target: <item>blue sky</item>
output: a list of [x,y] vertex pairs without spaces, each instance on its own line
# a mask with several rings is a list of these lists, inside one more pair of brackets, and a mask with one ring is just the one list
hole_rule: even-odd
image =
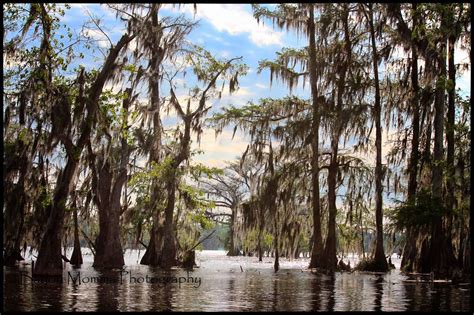
[[[298,48],[306,45],[304,38],[300,39],[293,33],[272,28],[272,23],[268,21],[259,24],[253,17],[250,4],[198,4],[196,15],[192,4],[188,4],[178,7],[167,4],[159,11],[162,16],[184,13],[189,19],[199,20],[199,23],[189,36],[189,41],[202,46],[216,56],[222,58],[243,57],[243,62],[248,65],[250,69],[247,75],[240,78],[240,90],[232,96],[224,93],[221,100],[212,102],[213,106],[211,112],[216,111],[220,108],[231,104],[239,106],[249,101],[256,101],[260,98],[269,97],[278,98],[288,94],[288,89],[279,83],[274,81],[271,87],[269,72],[256,73],[259,60],[267,59],[271,60],[275,58],[275,53],[285,47],[293,47]],[[196,161],[212,166],[223,166],[226,160],[232,160],[246,149],[247,142],[243,134],[238,131],[232,141],[232,133],[233,127],[228,127],[216,140],[213,130],[205,130],[202,136],[200,148],[205,154],[194,157]],[[81,4],[73,3],[61,21],[72,29],[77,34],[81,33],[81,27],[89,18],[89,13],[101,19],[101,23],[112,42],[117,42],[124,30],[124,24],[116,19],[114,12],[105,5],[93,4]],[[86,67],[99,67],[104,56],[98,50],[94,52],[84,51],[86,56],[82,62]],[[457,82],[464,95],[470,95],[470,69],[460,76]],[[89,35],[98,40],[97,44],[105,51],[110,45],[106,37],[98,31],[88,30]],[[165,127],[173,127],[178,121],[173,112],[169,116],[163,118]],[[457,49],[455,62],[469,62],[468,54]],[[308,84],[303,91],[301,84],[293,93],[303,97],[309,97]],[[374,161],[373,154],[367,154],[367,161]],[[384,146],[384,154],[390,149],[388,142]],[[384,142],[390,138],[390,130],[384,137]],[[167,90],[161,91],[166,96]]]
[[[259,24],[253,17],[250,4],[198,4],[196,15],[192,5],[187,4],[178,8],[171,5],[165,5],[160,12],[161,16],[174,15],[183,13],[190,19],[199,21],[199,23],[189,36],[189,41],[205,48],[215,56],[222,58],[243,57],[243,62],[249,66],[248,74],[240,79],[240,88],[235,94],[230,96],[224,92],[222,99],[211,102],[213,106],[211,113],[217,111],[224,106],[233,105],[240,106],[250,101],[257,101],[261,98],[269,97],[276,98],[283,97],[289,94],[288,88],[275,80],[270,87],[270,76],[268,70],[258,74],[257,69],[259,61],[266,59],[272,60],[283,47],[299,48],[306,45],[306,39],[298,38],[295,33],[272,28],[272,23],[268,21]],[[204,153],[193,157],[195,162],[211,166],[224,167],[227,161],[233,160],[245,151],[248,141],[239,130],[232,139],[233,127],[225,128],[221,135],[216,138],[214,130],[205,129],[201,137],[200,147],[194,140],[194,149],[200,149]],[[73,3],[61,21],[79,35],[85,31],[81,28],[89,19],[89,13],[101,19],[101,24],[110,39],[115,43],[123,33],[125,29],[124,25],[116,19],[114,12],[105,5],[93,4],[81,4]],[[85,57],[81,63],[87,68],[97,68],[102,64],[103,54],[96,49],[87,51],[78,45],[75,49],[84,53]],[[461,74],[458,73],[457,87],[461,89],[461,95],[470,95],[470,69]],[[100,32],[96,30],[88,30],[88,35],[97,40],[97,46],[105,52],[110,45],[108,39]],[[179,121],[174,113],[162,114],[165,129],[175,127]],[[395,130],[383,130],[383,155],[391,149],[390,140]],[[457,48],[455,56],[455,63],[469,63],[468,53]],[[305,98],[309,97],[308,84],[304,90],[300,84],[292,93]],[[373,151],[363,155],[358,153],[368,164],[375,165],[375,155]],[[167,91],[164,87],[161,95],[168,95]],[[183,88],[179,96],[185,97],[185,92]],[[323,139],[323,147],[329,144]],[[387,201],[392,197],[384,196]],[[339,193],[345,193],[342,187]],[[399,55],[405,54],[400,50]],[[142,99],[146,100],[145,94]]]
[[[250,4],[198,4],[196,15],[192,5],[187,4],[178,8],[171,5],[166,5],[160,11],[160,16],[175,15],[183,13],[190,19],[199,21],[198,25],[190,34],[188,38],[191,42],[201,46],[210,51],[214,55],[221,58],[243,57],[243,61],[249,68],[247,75],[240,78],[240,89],[234,94],[230,96],[224,92],[222,99],[212,102],[213,106],[211,112],[217,111],[222,107],[230,104],[239,106],[251,101],[256,101],[260,98],[269,97],[278,98],[288,94],[288,90],[278,82],[269,83],[270,79],[268,70],[258,74],[257,69],[259,61],[266,59],[274,59],[277,51],[284,47],[301,47],[305,45],[305,40],[297,38],[294,34],[273,29],[271,23],[259,24],[253,17]],[[200,148],[204,153],[195,157],[196,161],[212,166],[224,166],[226,160],[233,160],[245,150],[247,142],[243,134],[238,131],[232,141],[232,135],[233,127],[228,127],[216,140],[213,130],[205,130],[201,141]],[[99,18],[104,26],[104,30],[113,42],[118,40],[122,34],[124,27],[115,17],[113,11],[103,5],[95,4],[71,4],[71,8],[66,14],[62,21],[79,33],[82,25],[89,17],[89,13]],[[93,54],[86,54],[83,64],[87,67],[96,67],[101,64],[96,61],[102,57],[101,53],[96,50]],[[98,40],[97,45],[105,50],[110,45],[106,37],[98,31],[88,30],[88,35]],[[164,127],[170,127],[179,122],[171,112],[169,117],[163,117]],[[300,87],[293,92],[306,97],[309,96],[308,85],[304,90]],[[162,92],[167,95],[167,90]]]

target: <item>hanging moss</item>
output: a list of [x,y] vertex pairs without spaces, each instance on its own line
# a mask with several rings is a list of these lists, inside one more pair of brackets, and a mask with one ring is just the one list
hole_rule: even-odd
[[432,197],[431,193],[426,190],[423,190],[417,194],[414,198],[402,204],[394,209],[393,218],[398,228],[402,229],[411,227],[418,228],[426,225],[451,213],[449,209],[445,207],[437,200]]

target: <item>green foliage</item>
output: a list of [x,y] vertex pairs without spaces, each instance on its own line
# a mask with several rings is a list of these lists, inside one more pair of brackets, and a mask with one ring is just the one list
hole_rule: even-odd
[[48,206],[52,205],[53,199],[52,193],[49,191],[48,191],[47,187],[41,186],[39,190],[39,194],[38,195],[40,196],[38,201],[41,205],[43,208],[47,208]]
[[164,158],[160,163],[151,162],[150,168],[146,170],[135,172],[132,176],[129,182],[129,186],[133,189],[144,189],[148,187],[152,183],[150,182],[154,180],[161,181],[166,181],[168,175],[170,171],[172,162],[173,162],[172,157],[168,157]]
[[18,136],[19,140],[23,142],[25,144],[29,144],[32,140],[33,138],[31,130],[28,128],[22,128],[19,133]]
[[404,202],[393,210],[392,219],[396,223],[397,228],[402,229],[412,227],[418,227],[428,225],[435,221],[451,213],[449,209],[442,205],[442,203],[438,200],[433,199],[430,193],[426,190],[422,190],[417,194],[415,198]]
[[199,180],[203,178],[201,177],[205,177],[209,179],[214,175],[222,175],[224,172],[224,170],[220,168],[214,167],[210,167],[206,166],[201,163],[197,163],[190,166],[189,167],[189,172],[192,177],[196,180]]
[[264,232],[263,237],[263,248],[268,249],[272,246],[274,241],[274,237],[269,233],[268,232]]
[[[215,87],[216,81],[212,82],[217,75],[222,74],[229,82],[229,91],[231,93],[238,89],[239,84],[238,77],[246,74],[249,67],[241,63],[230,63],[229,60],[220,60],[216,58],[207,50],[197,45],[191,45],[191,48],[185,58],[186,62],[192,66],[193,73],[197,76],[198,81],[206,83],[212,83],[211,87]],[[197,87],[193,94],[196,96],[198,89]]]

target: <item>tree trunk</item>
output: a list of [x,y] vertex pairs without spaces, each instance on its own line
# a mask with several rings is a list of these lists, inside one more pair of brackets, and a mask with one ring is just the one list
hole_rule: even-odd
[[[419,157],[420,117],[419,100],[418,68],[418,58],[416,48],[416,44],[413,40],[411,44],[412,56],[411,72],[412,94],[412,128],[413,132],[411,142],[411,150],[408,171],[409,175],[407,197],[408,200],[415,198],[417,187],[417,181]],[[411,271],[411,262],[413,262],[416,256],[416,231],[412,228],[407,228],[405,243],[401,265],[402,270]],[[412,3],[412,13],[414,25],[418,25],[418,14],[416,14],[417,3]]]
[[262,262],[263,258],[262,260],[263,252],[262,243],[263,225],[261,222],[259,225],[257,244],[257,248],[259,260],[259,262]]
[[[443,205],[443,168],[440,164],[443,160],[444,120],[445,94],[446,62],[446,44],[443,38],[440,42],[440,46],[438,58],[439,75],[437,85],[436,83],[434,130],[435,137],[434,142],[433,165],[432,172],[432,198]],[[444,228],[442,218],[438,217],[432,223],[430,252],[431,264],[431,270],[437,275],[448,275],[455,261],[452,249],[452,244],[449,231]],[[442,29],[447,26],[442,20]]]
[[232,208],[232,214],[230,218],[230,233],[229,237],[230,241],[229,250],[227,254],[227,256],[238,256],[240,253],[239,249],[235,246],[235,220],[236,212],[235,208],[236,207]]
[[99,201],[97,205],[99,212],[99,234],[95,242],[96,253],[93,266],[100,268],[121,268],[124,264],[123,254],[120,239],[120,223],[119,221],[121,209],[120,204],[120,194],[122,186],[118,187],[118,183],[112,183],[113,174],[112,176],[109,163],[107,160],[99,174]]
[[[455,140],[454,136],[455,114],[455,97],[456,79],[455,77],[456,73],[454,59],[454,54],[455,38],[451,35],[448,39],[448,77],[450,84],[448,88],[448,101],[447,124],[446,132],[447,148],[447,198],[447,207],[451,209],[457,208],[456,207],[454,195],[455,185],[455,167],[454,160]],[[450,223],[448,229],[452,228]]]
[[77,207],[74,206],[73,212],[74,226],[74,248],[70,260],[71,265],[82,265],[83,263],[79,236],[78,215],[78,211]]
[[24,186],[24,178],[20,176],[19,181],[16,185],[13,185],[13,190],[4,194],[5,198],[4,225],[4,242],[5,246],[4,265],[9,266],[13,266],[19,260],[24,260],[20,253],[20,249],[22,237],[21,238],[24,220],[24,213],[26,205],[25,203]]
[[[159,69],[163,56],[160,52],[160,44],[161,38],[160,34],[157,34],[157,38],[152,44],[150,66],[152,73],[149,79],[151,106],[151,110],[153,113],[153,144],[151,149],[149,162],[159,164],[161,160],[161,124],[160,111],[161,107],[160,100],[160,73]],[[161,252],[163,236],[163,219],[159,207],[159,202],[162,197],[160,184],[153,180],[150,203],[152,205],[153,223],[150,233],[150,242],[140,263],[146,265],[158,266],[161,262]],[[152,4],[151,21],[153,28],[159,29],[159,4]]]
[[[27,196],[25,190],[25,181],[31,167],[31,163],[28,157],[28,145],[19,137],[15,143],[16,154],[5,162],[4,187],[3,191],[5,199],[4,216],[4,245],[5,249],[4,264],[8,266],[13,266],[19,260],[24,260],[20,253],[20,248],[22,239],[25,211],[27,200]],[[35,140],[36,144],[32,148],[32,152],[36,151],[36,147],[39,136]],[[14,185],[13,180],[16,174],[18,177],[18,182]],[[41,129],[41,121],[38,126],[40,135]],[[20,126],[25,127],[22,123]]]
[[176,243],[175,230],[173,224],[173,214],[175,202],[176,178],[176,173],[175,169],[167,185],[168,196],[167,197],[167,204],[165,210],[164,235],[162,253],[161,267],[168,269],[177,264],[176,258],[177,248]]
[[275,209],[274,208],[275,214],[275,236],[274,241],[275,251],[274,270],[274,272],[278,272],[279,268],[279,221],[278,209],[276,209],[276,205],[274,200],[272,205]]
[[373,16],[372,4],[369,4],[369,24],[371,37],[373,65],[375,90],[374,117],[376,129],[376,138],[375,142],[376,148],[375,183],[376,189],[376,246],[374,260],[376,267],[379,271],[388,271],[388,265],[385,257],[383,243],[383,235],[382,190],[382,139],[381,116],[381,104],[378,71],[378,56],[375,35]]
[[[411,74],[412,92],[411,98],[412,114],[412,130],[413,130],[411,142],[411,151],[408,169],[409,176],[408,185],[408,200],[415,196],[417,188],[417,171],[419,159],[419,136],[420,138],[419,129],[420,120],[419,103],[418,101],[419,97],[418,68],[418,57],[415,42],[412,42],[411,48],[412,52]],[[418,25],[417,20],[417,15],[413,13],[414,25]],[[415,12],[417,4],[412,4],[413,10]]]
[[318,104],[317,76],[316,61],[315,23],[314,22],[314,4],[308,3],[310,16],[308,21],[309,39],[309,55],[308,66],[310,74],[310,80],[312,104],[312,125],[311,129],[312,135],[311,147],[312,151],[312,158],[311,162],[312,172],[312,204],[313,226],[313,241],[309,268],[316,268],[321,266],[322,253],[323,249],[321,230],[320,203],[319,180],[319,134],[320,118]]
[[59,175],[54,195],[50,214],[42,240],[40,245],[37,262],[35,263],[34,275],[49,276],[62,276],[61,240],[63,231],[64,217],[67,199],[71,190],[77,171],[79,163],[79,159],[69,158],[64,169]]
[[[120,167],[117,173],[112,169],[109,161],[105,161],[104,165],[100,171],[99,174],[96,200],[99,212],[99,223],[100,229],[96,244],[96,253],[93,266],[101,268],[122,268],[124,264],[123,252],[120,240],[120,223],[121,207],[120,198],[123,187],[127,180],[127,168],[129,156],[129,149],[127,140],[123,135],[121,138],[121,148]],[[128,114],[132,89],[130,88],[126,90],[126,97],[123,101],[122,106],[125,124],[126,126],[128,122]],[[126,130],[121,130],[122,134]]]
[[442,39],[440,42],[439,63],[438,61],[439,72],[435,94],[435,105],[434,128],[434,147],[433,156],[432,179],[432,195],[434,199],[438,199],[440,203],[442,200],[443,166],[437,165],[443,161],[443,150],[444,130],[445,98],[445,89],[446,67],[445,63],[446,61],[445,56],[446,44]]
[[[135,37],[124,34],[119,41],[116,46],[111,48],[103,66],[89,90],[90,90],[88,97],[85,101],[87,106],[87,116],[83,122],[81,134],[76,145],[68,155],[66,166],[58,177],[53,199],[53,203],[47,225],[41,241],[38,257],[34,271],[35,275],[55,276],[62,275],[61,248],[61,239],[63,231],[65,209],[67,200],[72,188],[73,182],[79,165],[79,161],[83,148],[89,140],[98,107],[98,100],[101,94],[106,81],[109,78],[115,67],[115,62],[121,49]],[[83,74],[82,71],[79,79]]]
[[336,211],[337,213],[336,204],[336,186],[338,167],[337,163],[338,145],[338,138],[334,133],[331,142],[332,151],[328,174],[328,210],[329,214],[328,223],[328,235],[326,241],[322,266],[325,269],[329,271],[335,271],[337,265],[336,248]]
[[466,238],[466,245],[464,246],[464,250],[463,257],[464,255],[463,264],[463,269],[465,273],[469,274],[471,273],[470,262],[471,255],[470,246],[470,233],[467,233]]

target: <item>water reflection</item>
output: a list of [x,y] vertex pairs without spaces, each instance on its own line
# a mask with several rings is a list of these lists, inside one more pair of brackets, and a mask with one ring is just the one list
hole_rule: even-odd
[[[31,266],[23,264],[16,267],[4,267],[4,309],[10,311],[32,311],[37,310],[60,311],[271,311],[410,311],[470,311],[470,287],[447,284],[411,283],[403,282],[407,278],[396,271],[383,275],[357,273],[337,273],[331,276],[302,271],[308,264],[308,260],[288,261],[282,260],[281,270],[275,274],[272,269],[271,258],[259,263],[254,257],[222,257],[212,253],[199,253],[198,258],[199,268],[189,273],[184,270],[173,270],[167,271],[140,265],[129,265],[125,270],[126,274],[119,270],[111,271],[96,270],[92,266],[92,259],[86,260],[81,268],[67,267],[64,272],[63,283],[37,283],[20,274],[31,274]],[[147,277],[152,278],[187,279],[187,282],[177,283],[146,282]],[[72,281],[80,274],[82,281]],[[131,259],[135,262],[138,256],[134,253]],[[96,279],[108,279],[100,282]],[[201,283],[195,282],[199,278]]]
[[[152,283],[148,288],[149,300],[151,303],[151,307],[150,311],[170,311],[174,308],[172,307],[173,293],[173,288],[162,284],[156,283]],[[151,276],[156,277],[164,276],[167,277],[172,277],[176,276],[176,271],[160,271],[154,268],[150,268],[149,272],[151,273]]]
[[[24,276],[24,272],[16,266],[12,267],[4,267],[3,279],[4,283],[4,292],[16,292],[31,291],[23,287],[27,285],[26,280]],[[23,311],[22,306],[28,304],[28,294],[17,294],[19,295],[11,294],[4,294],[4,307],[8,310],[6,306],[10,306],[9,310],[16,311]]]
[[96,275],[102,279],[107,279],[104,281],[98,281],[96,288],[97,302],[96,307],[96,311],[119,311],[119,303],[118,299],[120,298],[119,289],[124,284],[120,273],[116,271],[98,271]]
[[80,295],[79,284],[77,283],[73,283],[71,286],[71,294],[70,309],[75,312],[76,311],[78,311],[79,300],[78,295]]
[[374,310],[375,311],[382,311],[382,306],[383,286],[384,281],[385,283],[383,276],[379,276],[381,275],[377,276],[374,282],[375,290]]
[[310,311],[320,311],[321,303],[320,304],[321,294],[321,278],[315,275],[314,279],[310,282],[311,284],[312,294],[311,307]]

